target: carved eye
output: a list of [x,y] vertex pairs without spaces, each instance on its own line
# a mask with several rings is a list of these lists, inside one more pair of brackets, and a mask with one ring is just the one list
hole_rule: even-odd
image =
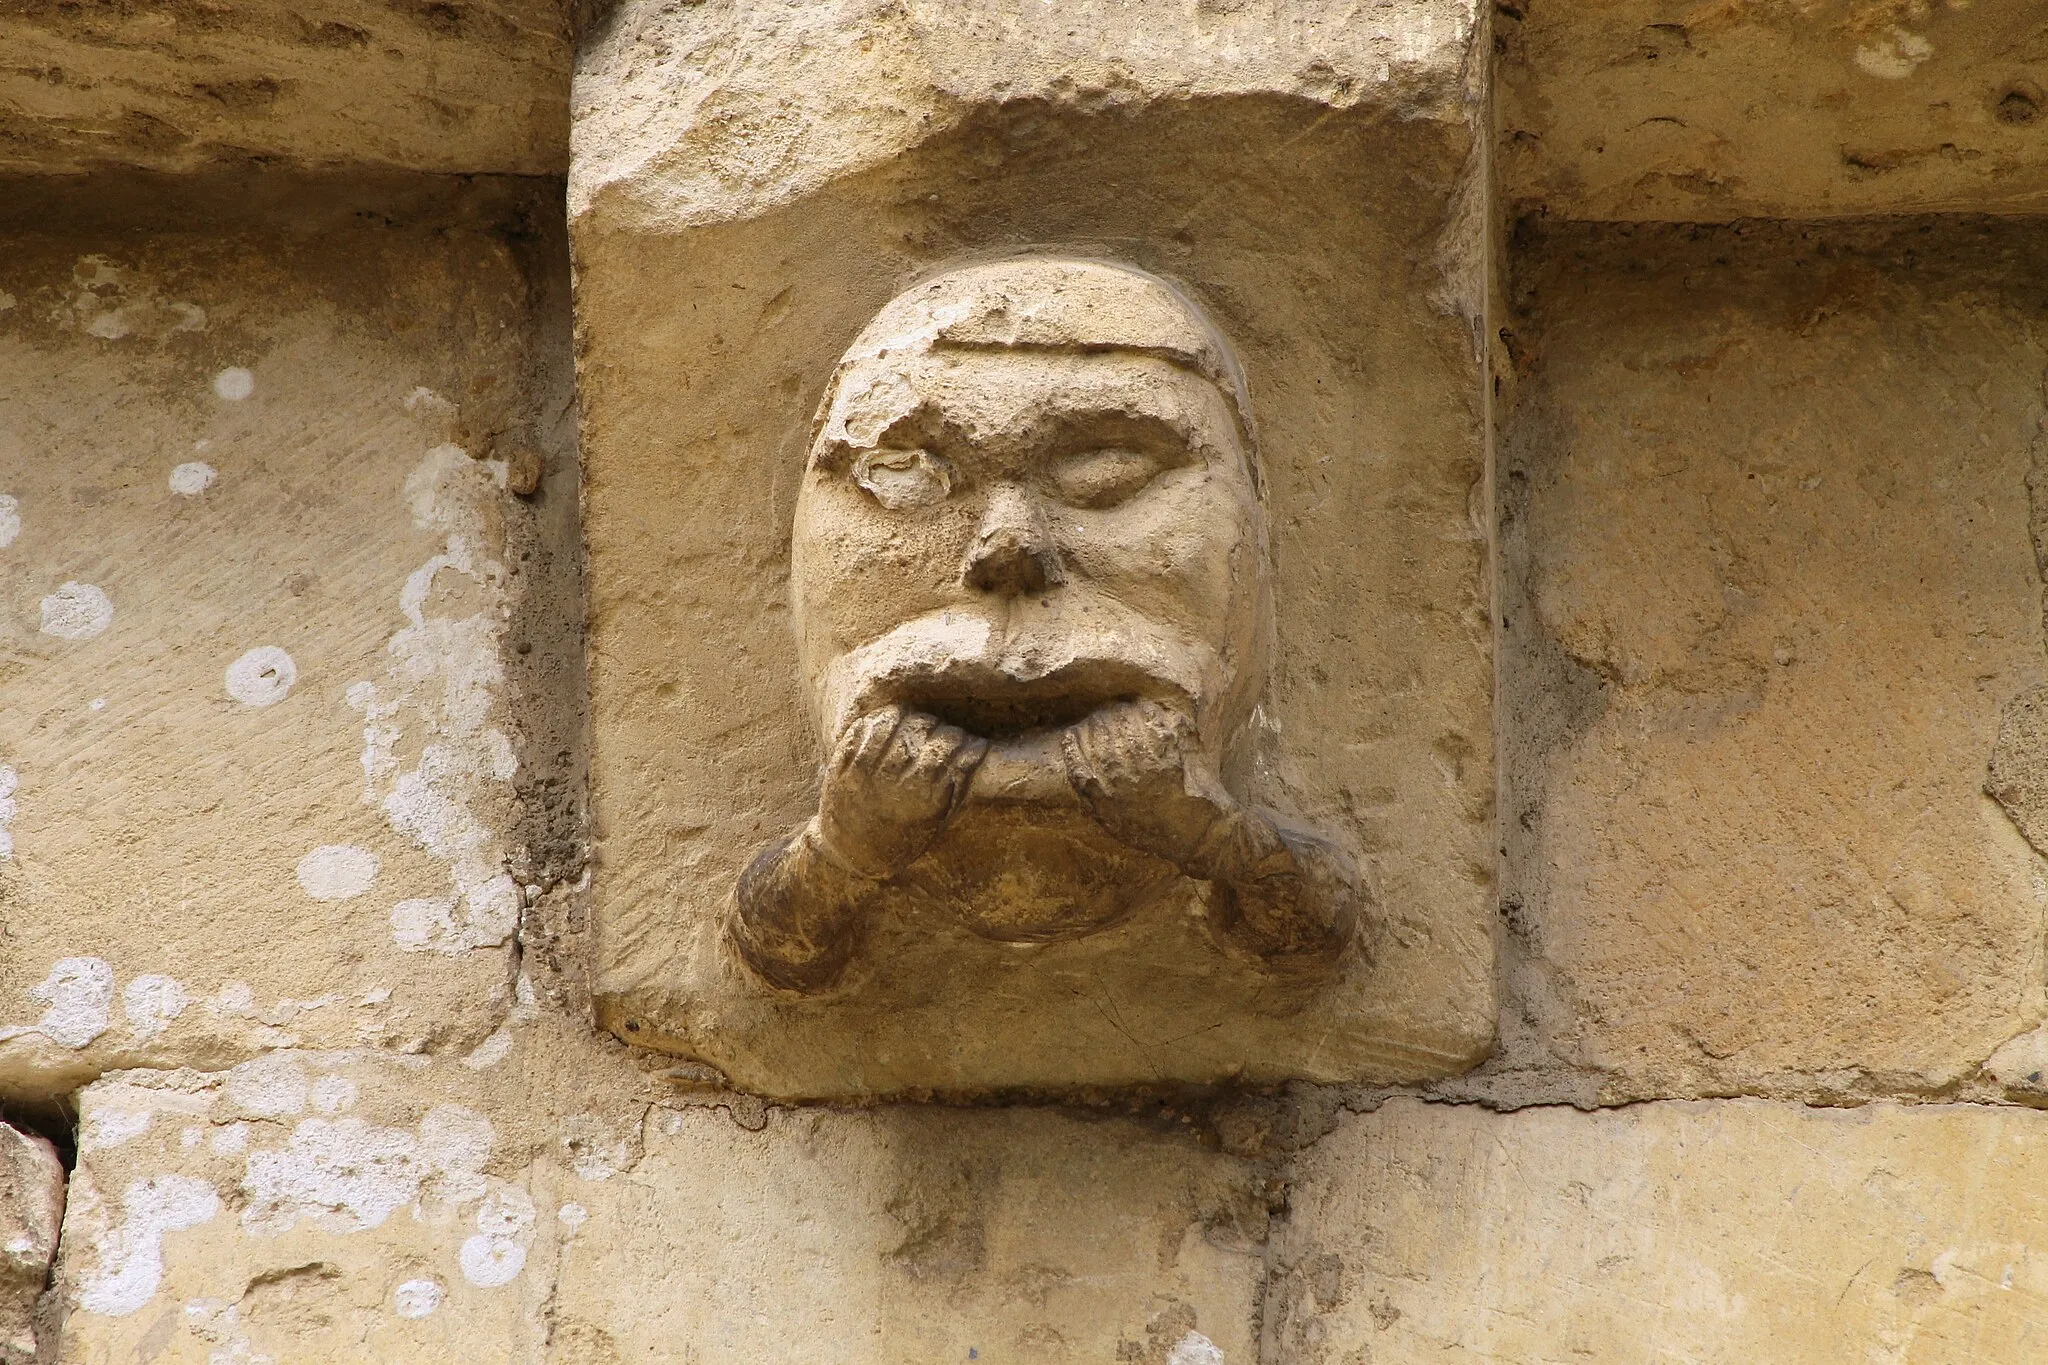
[[945,499],[952,489],[952,475],[948,462],[923,450],[879,449],[865,452],[856,459],[852,470],[855,481],[888,510],[897,511],[932,505]]
[[1141,490],[1163,470],[1162,461],[1151,455],[1127,448],[1104,448],[1068,457],[1054,466],[1053,477],[1061,500],[1072,506],[1094,509],[1107,508],[1121,503]]

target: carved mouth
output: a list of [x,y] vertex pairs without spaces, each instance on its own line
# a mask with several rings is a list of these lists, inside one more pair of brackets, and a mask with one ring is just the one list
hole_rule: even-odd
[[1126,663],[1082,660],[1040,678],[1021,680],[986,667],[956,666],[938,674],[897,679],[891,690],[895,701],[997,742],[1040,730],[1064,728],[1104,707],[1119,702],[1148,698],[1171,704],[1181,700],[1178,689]]

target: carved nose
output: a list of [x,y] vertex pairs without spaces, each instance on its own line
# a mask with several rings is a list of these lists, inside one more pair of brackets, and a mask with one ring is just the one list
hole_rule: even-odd
[[1009,596],[1038,594],[1065,581],[1064,569],[1043,506],[1025,490],[1011,484],[998,484],[991,494],[989,505],[966,557],[963,575],[967,585],[977,590]]

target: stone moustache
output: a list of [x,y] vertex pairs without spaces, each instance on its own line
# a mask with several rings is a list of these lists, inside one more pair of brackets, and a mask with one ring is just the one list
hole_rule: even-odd
[[758,854],[736,883],[727,925],[741,959],[771,987],[812,994],[838,984],[892,893],[956,916],[972,932],[1003,943],[1046,943],[1085,936],[1127,919],[1187,877],[1201,884],[1204,921],[1222,948],[1294,974],[1328,972],[1357,940],[1363,893],[1353,860],[1330,840],[1238,799],[1228,785],[1266,670],[1271,617],[1260,473],[1243,376],[1227,343],[1190,300],[1164,281],[1131,267],[1083,259],[1029,257],[960,268],[924,281],[887,304],[842,357],[817,420],[793,525],[792,609],[818,734],[827,738],[817,814]]

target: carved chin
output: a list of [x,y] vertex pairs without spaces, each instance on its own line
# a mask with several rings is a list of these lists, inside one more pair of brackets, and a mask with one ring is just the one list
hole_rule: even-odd
[[930,912],[985,938],[1008,943],[1049,943],[1086,936],[1118,923],[1173,886],[1181,876],[1171,864],[1119,845],[1078,808],[991,803],[971,804],[960,812],[939,842],[905,872],[904,881],[913,893],[929,901]]
[[1123,660],[1084,660],[1026,681],[978,666],[958,666],[897,679],[890,698],[991,740],[964,803],[937,844],[906,871],[904,881],[934,912],[987,939],[1015,943],[1047,943],[1086,936],[1119,923],[1180,878],[1177,868],[1114,841],[1084,809],[1066,774],[1059,732],[1108,705],[1146,698],[1185,710],[1192,706],[1184,692]]

